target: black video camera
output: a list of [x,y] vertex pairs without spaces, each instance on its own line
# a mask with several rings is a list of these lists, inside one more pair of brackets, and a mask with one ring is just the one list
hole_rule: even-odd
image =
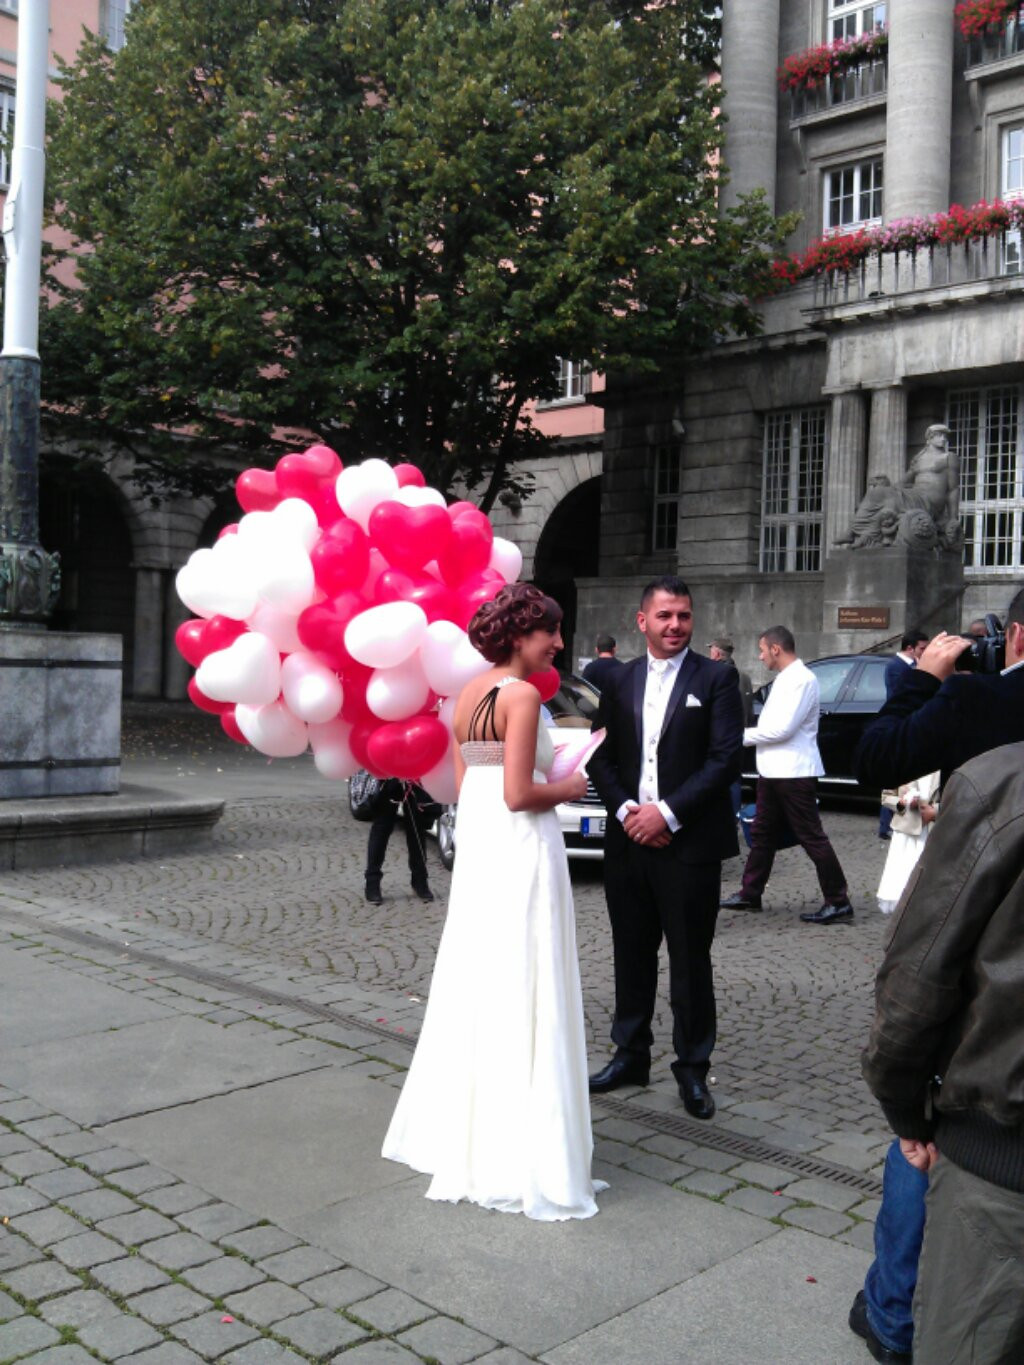
[[989,674],[1000,673],[1005,666],[1005,653],[1006,639],[1005,632],[999,619],[994,614],[987,614],[984,618],[986,627],[986,635],[982,637],[965,634],[962,638],[972,641],[970,645],[956,660],[956,670]]

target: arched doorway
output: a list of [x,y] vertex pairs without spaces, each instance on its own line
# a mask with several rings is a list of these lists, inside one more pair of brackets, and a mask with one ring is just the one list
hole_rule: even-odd
[[595,577],[599,570],[599,548],[601,477],[597,476],[584,482],[568,493],[554,509],[541,532],[535,555],[534,582],[560,603],[564,610],[563,631],[565,650],[556,663],[566,671],[573,671],[577,652],[575,638],[577,596],[575,580],[579,577]]
[[133,674],[135,593],[132,539],[116,493],[107,476],[96,470],[77,470],[70,462],[52,461],[43,465],[40,472],[40,542],[47,551],[60,551],[62,571],[61,594],[48,626],[55,630],[119,634],[123,641],[123,679],[126,693],[130,691]]

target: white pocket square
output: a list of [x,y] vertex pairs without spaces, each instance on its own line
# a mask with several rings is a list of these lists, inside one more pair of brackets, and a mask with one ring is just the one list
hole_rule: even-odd
[[702,704],[696,696],[691,693],[687,695],[686,702],[686,707],[701,707]]

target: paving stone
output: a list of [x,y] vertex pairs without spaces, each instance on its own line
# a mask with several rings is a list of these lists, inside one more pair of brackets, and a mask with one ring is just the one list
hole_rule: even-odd
[[46,1247],[65,1238],[80,1234],[84,1231],[83,1224],[61,1210],[52,1207],[22,1215],[12,1220],[11,1226],[38,1246]]
[[0,1359],[5,1362],[13,1360],[57,1343],[60,1339],[59,1333],[48,1324],[35,1317],[23,1316],[11,1320],[0,1326]]
[[105,1318],[120,1316],[122,1312],[121,1308],[104,1294],[92,1289],[81,1289],[48,1301],[41,1305],[40,1312],[45,1320],[57,1326],[69,1326],[76,1329]]
[[143,1159],[136,1154],[117,1147],[108,1147],[97,1151],[82,1154],[78,1159],[82,1165],[95,1174],[103,1175],[121,1172],[144,1165]]
[[75,1344],[66,1344],[52,1347],[31,1357],[32,1365],[95,1365],[95,1358],[86,1351],[82,1346]]
[[845,1232],[838,1234],[835,1240],[844,1242],[861,1250],[874,1254],[874,1224],[865,1222],[855,1223]]
[[841,1212],[848,1210],[863,1199],[862,1193],[843,1186],[819,1179],[800,1179],[790,1184],[786,1189],[787,1194],[795,1199]]
[[222,1358],[231,1365],[294,1365],[305,1358],[291,1351],[274,1341],[263,1337]]
[[39,1192],[65,1203],[67,1197],[88,1190],[98,1188],[98,1182],[83,1170],[73,1167],[52,1171],[31,1178],[26,1182]]
[[152,1240],[172,1234],[178,1231],[176,1224],[166,1217],[152,1210],[142,1209],[137,1211],[116,1216],[99,1223],[97,1230],[116,1239],[127,1246],[139,1246]]
[[20,1153],[0,1159],[0,1165],[11,1174],[21,1179],[64,1168],[63,1159],[41,1149]]
[[192,1232],[211,1241],[221,1241],[224,1237],[252,1227],[259,1222],[258,1217],[247,1213],[229,1203],[213,1203],[180,1213],[176,1221]]
[[44,1253],[24,1239],[4,1231],[0,1238],[0,1273],[5,1273],[44,1259]]
[[688,1155],[695,1149],[695,1143],[667,1134],[656,1133],[650,1137],[644,1139],[640,1146],[644,1149],[672,1160],[679,1160],[687,1165],[691,1165]]
[[123,1357],[120,1365],[124,1365],[130,1361],[132,1365],[203,1365],[202,1358],[179,1343],[166,1341],[162,1344],[127,1357]]
[[128,1305],[131,1310],[150,1322],[160,1326],[169,1326],[209,1310],[211,1305],[209,1300],[181,1284],[170,1283],[165,1286],[130,1298]]
[[782,1214],[784,1221],[791,1225],[828,1237],[847,1231],[851,1225],[850,1220],[841,1214],[834,1211],[815,1207],[796,1207]]
[[479,1358],[473,1365],[534,1365],[531,1360],[513,1348],[502,1347],[497,1350],[489,1353]]
[[881,1207],[881,1199],[867,1199],[856,1204],[848,1210],[851,1215],[873,1223],[876,1219]]
[[4,1321],[11,1318],[19,1316],[23,1311],[22,1306],[4,1292],[0,1290],[0,1321]]
[[367,1336],[367,1332],[340,1315],[325,1308],[316,1308],[297,1316],[285,1319],[273,1325],[275,1335],[285,1338],[300,1350],[316,1358],[327,1358]]
[[81,1287],[81,1280],[56,1262],[48,1260],[38,1262],[15,1271],[4,1274],[5,1283],[14,1292],[33,1302],[37,1302],[63,1292]]
[[86,1130],[76,1128],[64,1135],[48,1139],[47,1146],[59,1154],[67,1158],[76,1158],[83,1154],[103,1149],[108,1146],[107,1139]]
[[420,1324],[399,1336],[398,1341],[421,1355],[434,1359],[441,1365],[465,1365],[497,1345],[493,1339],[451,1318],[440,1316]]
[[177,1232],[145,1245],[145,1255],[160,1265],[173,1270],[182,1270],[219,1258],[222,1254],[221,1250],[191,1233]]
[[618,1166],[622,1166],[635,1157],[637,1153],[635,1148],[617,1141],[597,1138],[594,1144],[594,1159]]
[[231,1316],[218,1310],[176,1324],[173,1329],[174,1335],[185,1342],[205,1360],[212,1360],[233,1350],[258,1337],[259,1333],[251,1327],[236,1320],[225,1322],[223,1318]]
[[225,1246],[236,1250],[254,1260],[259,1260],[285,1250],[300,1245],[300,1240],[291,1234],[275,1226],[267,1225],[253,1228],[240,1233],[225,1236],[219,1239]]
[[624,1164],[627,1168],[655,1180],[671,1184],[694,1169],[687,1164],[674,1161],[656,1154],[636,1150],[632,1158]]
[[177,1177],[171,1173],[153,1165],[146,1164],[113,1173],[110,1178],[111,1183],[131,1194],[146,1194],[161,1187],[177,1183]]
[[358,1300],[365,1299],[387,1287],[381,1282],[352,1267],[347,1267],[327,1275],[303,1282],[299,1287],[304,1294],[325,1307],[335,1309],[345,1308]]
[[45,1144],[48,1148],[53,1146],[51,1139],[62,1135],[81,1132],[78,1125],[62,1116],[54,1114],[46,1118],[29,1121],[21,1125],[21,1132],[35,1139],[46,1139]]
[[698,1146],[688,1153],[686,1159],[686,1164],[701,1169],[713,1172],[722,1172],[737,1164],[735,1155],[722,1152],[715,1149]]
[[307,1246],[301,1246],[264,1259],[259,1262],[260,1268],[273,1277],[291,1285],[340,1269],[342,1264],[334,1257],[313,1247]]
[[56,1244],[53,1250],[54,1256],[67,1266],[78,1269],[87,1269],[123,1257],[126,1250],[119,1243],[96,1232],[83,1232],[77,1236],[66,1239]]
[[241,1316],[261,1326],[269,1326],[286,1317],[290,1317],[313,1307],[312,1301],[294,1288],[280,1283],[267,1282],[248,1290],[231,1296],[225,1300],[228,1311]]
[[177,1215],[209,1202],[211,1197],[207,1192],[186,1183],[178,1183],[146,1191],[145,1202],[167,1215]]
[[12,1218],[20,1214],[48,1207],[52,1202],[48,1196],[27,1186],[17,1185],[0,1190],[0,1217],[6,1216]]
[[776,1217],[795,1204],[793,1199],[753,1186],[743,1186],[733,1191],[724,1197],[723,1203],[759,1217],[771,1219]]
[[109,1218],[139,1211],[139,1205],[116,1191],[103,1188],[98,1188],[79,1194],[73,1195],[61,1201],[64,1206],[83,1219],[96,1223]]
[[227,1256],[183,1272],[184,1279],[197,1290],[215,1299],[222,1299],[226,1296],[257,1285],[267,1278],[263,1272],[238,1256]]
[[117,1261],[94,1267],[90,1272],[93,1278],[113,1293],[123,1297],[163,1286],[169,1282],[169,1277],[155,1266],[138,1256],[129,1256]]
[[433,1315],[435,1310],[397,1289],[389,1288],[373,1296],[351,1305],[348,1311],[355,1317],[382,1332],[395,1333]]
[[745,1161],[730,1168],[728,1174],[734,1181],[757,1185],[770,1190],[785,1188],[798,1180],[798,1176],[794,1173],[766,1163],[753,1161]]
[[34,1150],[39,1145],[21,1133],[0,1129],[0,1157],[19,1152]]
[[103,1319],[86,1325],[78,1331],[79,1340],[87,1347],[98,1352],[106,1358],[113,1360],[136,1353],[163,1342],[163,1336],[146,1322],[137,1317],[122,1313],[116,1317]]
[[419,1357],[394,1341],[382,1340],[374,1340],[352,1348],[341,1357],[345,1365],[419,1365]]
[[736,1187],[736,1182],[728,1177],[715,1172],[703,1170],[694,1170],[689,1174],[682,1177],[677,1184],[680,1189],[714,1198],[718,1198],[725,1195]]
[[45,1109],[35,1102],[26,1098],[19,1099],[0,1103],[0,1117],[11,1123],[16,1124],[22,1121],[43,1118],[51,1116],[51,1111]]

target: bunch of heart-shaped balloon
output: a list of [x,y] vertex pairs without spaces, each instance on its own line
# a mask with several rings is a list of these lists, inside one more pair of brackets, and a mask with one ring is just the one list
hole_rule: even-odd
[[[227,734],[271,757],[293,757],[312,747],[316,767],[327,778],[345,778],[362,766],[378,774],[420,781],[437,800],[454,801],[454,766],[451,751],[451,712],[461,687],[490,665],[471,646],[465,629],[479,605],[520,574],[522,555],[512,542],[495,537],[488,517],[469,502],[446,503],[415,466],[370,459],[347,469],[329,447],[318,445],[279,460],[274,471],[251,469],[239,475],[235,489],[245,516],[222,532],[214,547],[196,550],[176,577],[179,596],[197,616],[178,627],[178,649],[197,671],[188,688],[193,703],[218,714]],[[554,670],[541,692],[553,692]]]

